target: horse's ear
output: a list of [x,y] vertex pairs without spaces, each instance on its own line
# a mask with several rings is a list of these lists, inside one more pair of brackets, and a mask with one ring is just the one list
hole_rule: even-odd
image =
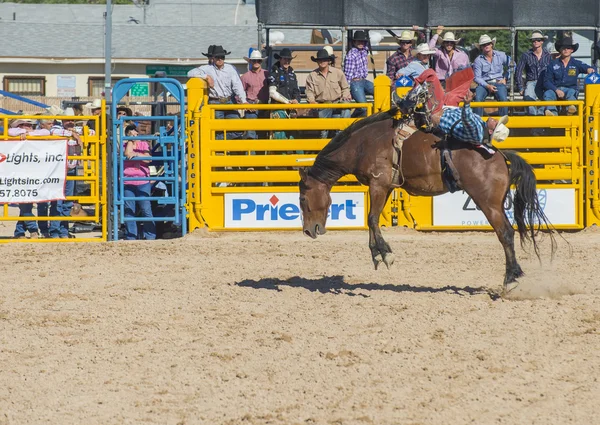
[[306,182],[308,175],[308,171],[306,167],[300,167],[299,169],[299,173],[302,181],[305,182]]

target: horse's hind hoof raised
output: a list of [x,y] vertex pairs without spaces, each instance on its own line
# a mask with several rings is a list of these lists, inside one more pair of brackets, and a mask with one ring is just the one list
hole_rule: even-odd
[[377,254],[377,255],[373,257],[373,261],[375,269],[376,270],[378,270],[379,265],[383,262],[383,259],[381,254]]
[[383,255],[383,262],[386,264],[388,271],[390,268],[393,264],[395,260],[395,255],[392,253],[390,252]]

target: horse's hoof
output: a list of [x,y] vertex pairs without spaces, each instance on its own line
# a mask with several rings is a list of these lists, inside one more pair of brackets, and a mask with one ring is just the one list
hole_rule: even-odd
[[395,256],[393,253],[389,252],[390,253],[386,253],[383,257],[383,262],[386,264],[388,271],[390,268],[393,264],[395,260]]
[[377,255],[373,257],[373,259],[375,270],[377,270],[379,266],[383,261],[382,255],[381,254],[377,254]]
[[504,297],[508,296],[519,286],[519,282],[515,281],[508,283],[504,284],[503,290],[502,293],[502,297]]

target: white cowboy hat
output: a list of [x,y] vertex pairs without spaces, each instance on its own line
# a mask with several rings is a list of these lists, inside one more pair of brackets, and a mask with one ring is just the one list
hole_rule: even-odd
[[414,35],[412,31],[406,30],[404,32],[403,30],[401,34],[398,38],[397,36],[396,39],[398,42],[403,41],[411,41],[412,43]]
[[492,141],[503,142],[509,135],[509,130],[506,126],[509,118],[506,114],[499,119],[491,137]]
[[534,31],[531,36],[530,39],[530,40],[537,39],[546,39],[549,37],[544,35],[539,31]]
[[253,50],[250,55],[249,57],[245,56],[242,58],[245,60],[248,62],[249,62],[252,60],[263,60],[267,58],[263,57],[260,51],[258,50]]
[[101,99],[94,99],[92,102],[85,104],[85,108],[86,107],[92,110],[99,109],[101,108],[102,104],[102,103]]
[[35,123],[35,121],[31,119],[16,119],[10,123],[10,127],[13,128],[15,128],[23,124],[29,124],[34,125]]
[[69,107],[64,110],[64,116],[75,116],[75,113],[73,108],[71,107]]
[[426,55],[430,55],[435,53],[435,50],[431,49],[430,48],[427,43],[421,43],[414,49],[411,52],[412,55],[415,56],[418,54]]
[[442,42],[453,42],[457,43],[460,39],[455,39],[455,34],[452,32],[449,31],[445,33],[442,39]]
[[479,41],[479,42],[474,44],[477,46],[475,47],[480,48],[481,45],[486,45],[484,44],[492,43],[493,46],[495,46],[496,42],[496,38],[494,37],[493,39],[488,36],[490,35],[484,34],[480,36]]
[[55,116],[64,114],[64,112],[60,107],[53,105],[51,105],[48,109],[47,107],[48,113],[48,115]]

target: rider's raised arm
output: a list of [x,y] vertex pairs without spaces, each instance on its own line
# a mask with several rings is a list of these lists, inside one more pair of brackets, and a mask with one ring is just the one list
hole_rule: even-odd
[[470,106],[470,102],[465,102],[465,103],[462,109],[462,120],[464,132],[463,140],[470,142],[477,142],[481,143],[483,137],[484,129],[483,120],[477,115],[473,111]]

